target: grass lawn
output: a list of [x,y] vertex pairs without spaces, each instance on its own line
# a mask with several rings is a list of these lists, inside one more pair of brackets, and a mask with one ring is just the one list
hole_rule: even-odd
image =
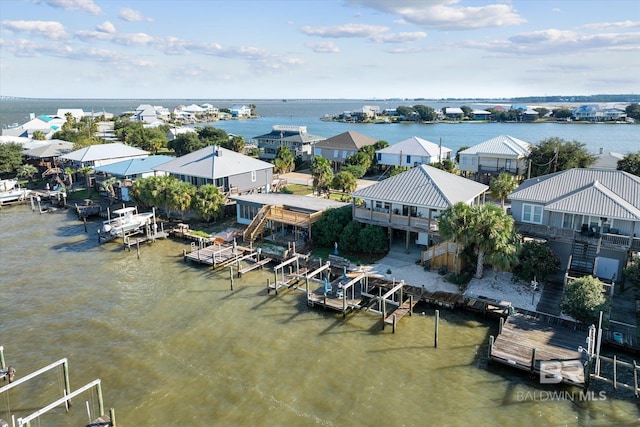
[[308,195],[313,193],[313,187],[301,184],[287,184],[282,190],[286,189],[287,190],[282,192],[291,192],[291,194],[302,195]]
[[[338,256],[348,259],[354,264],[358,265],[362,265],[375,263],[384,257],[387,254],[347,254],[339,252]],[[320,257],[324,261],[328,260],[329,255],[334,255],[334,248],[315,248],[312,252],[312,257]]]

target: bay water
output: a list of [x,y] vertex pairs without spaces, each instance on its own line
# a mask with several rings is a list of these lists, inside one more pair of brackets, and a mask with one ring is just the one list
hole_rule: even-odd
[[[87,231],[72,211],[60,210],[43,214],[33,213],[29,206],[13,206],[0,209],[0,340],[7,363],[16,367],[18,378],[60,359],[68,357],[72,390],[100,377],[105,408],[115,408],[119,426],[379,426],[467,426],[587,426],[638,425],[640,418],[639,402],[629,393],[608,391],[604,399],[551,398],[553,391],[574,392],[572,388],[539,385],[537,379],[486,360],[488,337],[497,333],[497,321],[466,313],[441,309],[438,349],[433,347],[434,307],[420,305],[415,316],[402,318],[395,334],[380,328],[380,319],[365,313],[342,315],[307,306],[302,293],[283,291],[278,296],[266,294],[266,280],[274,277],[270,269],[251,272],[236,280],[231,291],[228,271],[213,272],[210,268],[186,263],[181,256],[188,243],[169,239],[140,247],[140,258],[117,243],[98,244],[96,233],[99,222],[88,222]],[[0,396],[0,418],[6,420],[26,416],[62,396],[64,381],[59,367]],[[69,414],[61,407],[32,422],[32,426],[83,426],[88,422],[87,405],[93,417],[98,413],[95,393],[87,392],[75,398]]]

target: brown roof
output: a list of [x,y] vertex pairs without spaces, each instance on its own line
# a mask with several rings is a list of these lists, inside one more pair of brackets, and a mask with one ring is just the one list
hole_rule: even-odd
[[348,149],[356,151],[363,146],[374,145],[377,141],[376,139],[363,135],[353,131],[348,131],[326,139],[315,144],[315,146],[320,148],[341,149]]

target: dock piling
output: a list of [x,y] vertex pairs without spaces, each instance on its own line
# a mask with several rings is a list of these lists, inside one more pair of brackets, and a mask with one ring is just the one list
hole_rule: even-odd
[[0,346],[0,369],[6,369],[6,366],[4,354],[4,350],[3,346]]
[[232,292],[234,289],[234,283],[233,266],[231,265],[229,266],[230,276],[230,285]]
[[435,310],[435,321],[434,340],[434,348],[436,348],[438,347],[438,343],[439,315],[439,310]]
[[533,348],[532,351],[531,361],[530,366],[530,370],[532,374],[535,372],[535,368],[536,352],[536,348]]
[[499,334],[502,334],[504,323],[504,318],[502,317],[500,317],[499,322]]
[[492,350],[494,342],[494,337],[492,334],[489,338],[488,354],[487,355],[488,359],[491,360]]

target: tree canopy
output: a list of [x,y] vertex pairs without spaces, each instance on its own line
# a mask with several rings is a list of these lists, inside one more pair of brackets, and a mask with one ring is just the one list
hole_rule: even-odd
[[22,145],[17,143],[6,143],[4,144],[0,144],[0,174],[6,174],[15,173],[23,163],[22,158]]
[[624,156],[625,157],[617,162],[617,170],[624,171],[637,176],[640,176],[640,151],[634,153],[630,153]]
[[586,276],[574,280],[566,285],[561,307],[562,311],[571,316],[577,320],[586,324],[592,323],[597,320],[599,311],[606,311],[606,305],[607,303],[602,282],[598,279],[591,276]]
[[312,160],[311,168],[310,170],[313,177],[313,185],[314,189],[319,195],[329,191],[330,185],[333,179],[333,171],[329,160],[320,156],[314,156]]
[[490,182],[490,192],[493,198],[500,199],[502,209],[504,208],[505,200],[518,186],[517,182],[514,176],[510,174],[506,173],[500,173],[498,177],[492,178]]
[[626,107],[625,111],[628,117],[632,118],[637,121],[640,120],[640,104],[636,103],[632,103]]
[[551,137],[540,142],[532,147],[530,156],[531,166],[531,177],[535,177],[544,175],[558,171],[568,170],[574,168],[585,168],[590,166],[596,161],[596,156],[588,152],[584,143],[576,141],[567,141],[563,139],[555,137]]

